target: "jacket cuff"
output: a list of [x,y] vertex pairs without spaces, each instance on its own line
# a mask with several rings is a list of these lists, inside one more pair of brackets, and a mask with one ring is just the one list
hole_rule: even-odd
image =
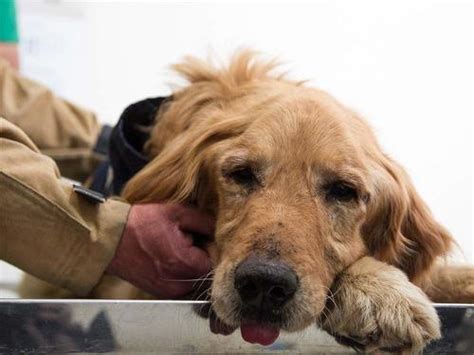
[[95,205],[91,208],[92,203],[79,196],[73,196],[77,201],[78,205],[90,205],[85,207],[86,212],[83,217],[90,222],[89,226],[92,226],[88,242],[83,244],[78,248],[74,263],[66,270],[63,279],[65,283],[63,286],[71,290],[76,294],[82,296],[87,296],[94,287],[98,284],[106,269],[115,254],[116,249],[122,236],[125,225],[127,221],[130,205],[124,202],[118,200],[110,199],[104,203]]

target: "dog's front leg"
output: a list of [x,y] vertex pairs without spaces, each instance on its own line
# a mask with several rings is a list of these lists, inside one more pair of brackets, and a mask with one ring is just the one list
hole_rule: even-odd
[[442,303],[474,303],[474,266],[448,265],[441,264],[435,266],[431,272],[429,282],[425,287],[425,291],[432,301]]
[[408,353],[418,353],[431,341],[440,337],[440,323],[436,311],[427,297],[420,289],[409,281],[403,272],[394,267],[370,257],[364,257],[355,263],[338,277],[333,286],[324,317],[320,319],[320,326],[334,336],[339,343],[370,352],[375,350],[394,351]]

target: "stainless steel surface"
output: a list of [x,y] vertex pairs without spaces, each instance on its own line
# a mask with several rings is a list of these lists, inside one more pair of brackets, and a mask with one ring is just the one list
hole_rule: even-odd
[[[241,340],[239,330],[229,336],[215,335],[210,332],[207,320],[199,317],[192,309],[203,302],[122,301],[67,300],[0,300],[0,354],[24,352],[37,353],[67,352],[162,353],[240,353],[244,352],[287,353],[352,353],[351,349],[338,345],[330,336],[313,326],[303,332],[294,334],[283,334],[270,348],[248,344]],[[424,353],[453,353],[474,354],[474,305],[440,305],[436,306],[443,323],[443,339],[429,346]]]

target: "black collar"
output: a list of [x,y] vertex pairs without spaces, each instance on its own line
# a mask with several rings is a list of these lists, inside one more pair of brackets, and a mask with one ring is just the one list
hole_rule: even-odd
[[128,106],[121,115],[118,122],[110,134],[108,146],[108,161],[98,169],[94,177],[91,188],[107,195],[119,195],[124,185],[140,170],[150,161],[149,157],[144,153],[143,149],[146,142],[149,139],[151,130],[156,122],[156,116],[163,104],[172,99],[171,95],[166,97],[149,98]]

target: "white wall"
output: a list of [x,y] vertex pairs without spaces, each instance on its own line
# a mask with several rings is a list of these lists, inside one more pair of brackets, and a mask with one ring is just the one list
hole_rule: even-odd
[[24,18],[22,32],[24,37],[38,37],[38,25],[31,26],[32,18],[46,24],[58,45],[49,59],[47,53],[33,59],[23,58],[25,72],[51,85],[68,98],[94,109],[104,122],[114,123],[124,107],[135,100],[169,93],[169,85],[174,79],[166,68],[186,54],[205,56],[212,50],[224,57],[240,46],[250,46],[271,56],[276,55],[289,64],[285,66],[296,79],[312,79],[312,85],[325,89],[363,114],[373,126],[386,150],[406,167],[420,192],[438,218],[456,237],[467,259],[474,261],[472,225],[472,165],[473,31],[473,8],[470,2],[367,2],[359,1],[345,2],[331,1],[300,5],[244,4],[240,5],[194,4],[181,5],[144,3],[43,3],[22,1],[20,8]]

